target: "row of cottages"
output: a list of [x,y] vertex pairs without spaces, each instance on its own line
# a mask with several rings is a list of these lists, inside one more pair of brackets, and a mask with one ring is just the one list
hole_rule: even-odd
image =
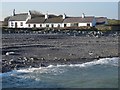
[[80,17],[69,17],[64,14],[65,15],[60,15],[58,16],[50,14],[51,15],[45,14],[46,15],[42,14],[38,16],[32,17],[29,11],[28,13],[15,14],[15,12],[13,12],[13,16],[10,17],[8,21],[8,27],[11,28],[47,28],[45,27],[50,28],[67,27],[75,27],[88,26],[92,27],[96,26],[97,23],[100,23],[105,24],[107,20],[106,18],[102,17],[96,18],[93,16],[85,16],[85,14],[81,14],[83,15]]

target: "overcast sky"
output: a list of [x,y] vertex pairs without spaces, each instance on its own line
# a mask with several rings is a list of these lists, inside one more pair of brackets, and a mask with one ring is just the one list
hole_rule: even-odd
[[48,10],[48,13],[59,14],[67,13],[66,14],[66,15],[73,16],[81,16],[83,12],[84,13],[86,14],[84,15],[97,16],[103,16],[113,19],[117,19],[118,17],[118,2],[9,2],[5,1],[1,3],[0,2],[0,6],[2,6],[2,8],[0,8],[0,12],[2,12],[2,17],[0,17],[0,20],[3,20],[5,17],[13,15],[12,14],[13,9],[16,9],[16,13],[28,12],[28,10],[35,10],[39,11],[43,13],[46,13]]

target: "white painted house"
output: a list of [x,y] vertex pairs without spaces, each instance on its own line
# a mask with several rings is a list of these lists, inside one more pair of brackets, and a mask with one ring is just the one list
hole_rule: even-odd
[[25,13],[15,14],[15,9],[13,12],[13,16],[10,17],[8,23],[8,27],[13,28],[27,28],[28,27],[26,23],[30,18],[31,20],[31,16],[29,12],[27,13]]
[[45,14],[46,15],[42,14],[38,16],[32,17],[30,14],[30,12],[28,13],[15,14],[15,9],[13,12],[13,16],[11,16],[8,22],[8,27],[11,28],[57,28],[62,27],[60,28],[69,27],[75,27],[88,26],[93,27],[97,25],[95,24],[102,22],[102,25],[104,21],[105,23],[103,24],[105,24],[107,19],[103,17],[96,18],[93,16],[85,16],[84,12],[81,17],[69,17],[64,14],[63,15],[55,16],[57,15]]
[[92,27],[96,25],[96,20],[94,16],[87,16],[87,17],[83,14],[82,13],[82,17],[70,17],[66,18],[63,22],[66,27],[77,26],[77,27],[86,26],[91,26]]

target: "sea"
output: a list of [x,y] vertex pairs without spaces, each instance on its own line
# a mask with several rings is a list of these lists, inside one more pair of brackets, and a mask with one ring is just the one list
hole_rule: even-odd
[[119,59],[118,57],[114,57],[112,58],[102,58],[98,60],[94,60],[89,62],[87,62],[80,64],[72,64],[66,65],[68,64],[62,65],[49,65],[48,67],[30,68],[22,69],[18,70],[14,70],[10,72],[5,73],[1,73],[0,76],[2,83],[2,88],[118,88],[118,69],[119,65],[118,64]]

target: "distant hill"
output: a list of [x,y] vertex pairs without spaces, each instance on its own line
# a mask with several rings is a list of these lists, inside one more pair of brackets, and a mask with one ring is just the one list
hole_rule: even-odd
[[120,20],[112,19],[108,19],[108,25],[120,25]]

